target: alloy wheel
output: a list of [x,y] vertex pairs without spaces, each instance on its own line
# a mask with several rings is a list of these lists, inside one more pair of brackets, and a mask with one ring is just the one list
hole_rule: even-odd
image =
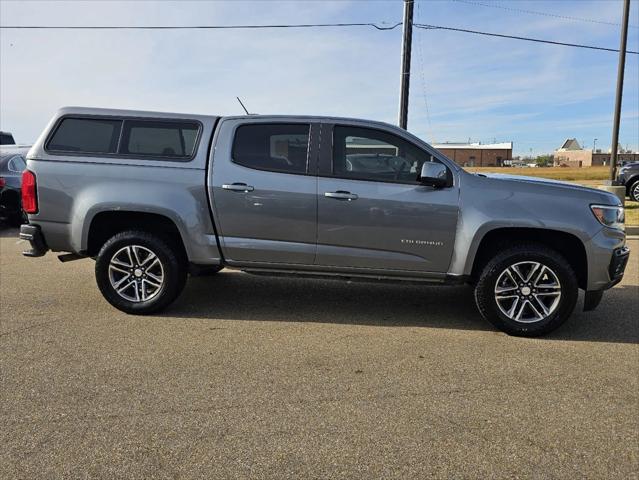
[[561,299],[561,285],[557,276],[551,268],[539,262],[529,261],[514,263],[504,270],[498,278],[494,291],[496,302],[501,312],[511,320],[522,323],[533,323],[541,321],[547,318],[557,310]]
[[165,281],[164,268],[158,256],[148,248],[138,245],[130,245],[120,249],[111,257],[108,270],[111,287],[116,291],[118,295],[128,301],[136,303],[147,301],[156,296],[160,292]]

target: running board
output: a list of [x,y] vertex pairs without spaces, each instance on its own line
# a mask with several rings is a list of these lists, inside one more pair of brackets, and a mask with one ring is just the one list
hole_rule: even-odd
[[58,255],[58,259],[59,261],[64,263],[76,260],[87,258],[86,256],[74,253],[66,253],[68,254],[64,254]]
[[434,278],[427,278],[396,276],[385,276],[381,275],[344,272],[308,271],[259,268],[244,268],[239,269],[245,273],[262,276],[303,278],[314,279],[335,280],[365,282],[378,283],[396,283],[422,285],[425,284],[440,284],[438,285],[457,283],[446,277]]

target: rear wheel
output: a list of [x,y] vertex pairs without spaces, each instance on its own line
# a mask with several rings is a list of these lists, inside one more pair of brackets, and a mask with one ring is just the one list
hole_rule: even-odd
[[545,334],[557,328],[566,321],[573,311],[578,297],[578,285],[576,276],[572,268],[564,258],[555,251],[542,245],[531,244],[510,248],[496,255],[484,268],[475,290],[476,303],[482,315],[497,328],[511,335],[524,336],[536,336]]
[[126,231],[114,235],[103,245],[96,259],[95,271],[97,284],[106,300],[117,308],[125,312],[135,314],[144,314],[156,312],[163,309],[173,302],[181,292],[185,284],[187,275],[186,262],[165,240],[153,234],[139,231]]
[[629,193],[629,197],[633,200],[637,202],[639,202],[639,180],[637,180],[630,186]]

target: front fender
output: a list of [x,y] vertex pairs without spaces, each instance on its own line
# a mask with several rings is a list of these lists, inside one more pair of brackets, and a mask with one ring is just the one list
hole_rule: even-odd
[[526,228],[560,232],[573,235],[583,243],[588,258],[590,251],[590,241],[602,228],[590,211],[589,203],[597,203],[598,197],[589,198],[591,192],[568,188],[564,189],[557,186],[543,186],[521,182],[477,177],[473,175],[464,174],[461,181],[460,214],[453,257],[449,273],[456,275],[470,275],[481,242],[488,233],[497,229],[508,228]]
[[464,238],[465,242],[459,242],[460,236],[456,244],[456,252],[467,252],[465,256],[453,259],[453,264],[457,259],[462,266],[462,275],[471,275],[474,263],[480,246],[486,235],[497,230],[510,228],[525,229],[539,229],[550,232],[558,232],[572,235],[579,239],[588,253],[588,246],[591,240],[582,234],[583,232],[560,225],[551,225],[545,224],[541,226],[535,222],[506,222],[492,221],[479,226],[476,234],[469,238]]

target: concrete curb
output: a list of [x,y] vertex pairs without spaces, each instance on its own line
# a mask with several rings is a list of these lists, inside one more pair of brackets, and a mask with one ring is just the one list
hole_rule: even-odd
[[632,226],[634,225],[628,226],[628,224],[625,228],[626,235],[639,235],[639,226]]

